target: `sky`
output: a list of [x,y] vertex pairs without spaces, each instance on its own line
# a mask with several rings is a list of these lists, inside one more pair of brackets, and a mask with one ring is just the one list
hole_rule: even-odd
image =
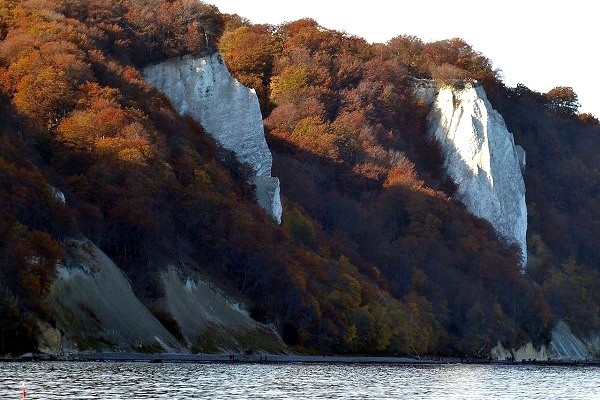
[[502,70],[505,84],[512,86],[521,83],[533,90],[544,93],[556,86],[571,86],[578,95],[581,105],[580,112],[589,112],[600,118],[600,14],[597,4],[594,0],[499,0],[495,2],[479,0],[370,0],[366,1],[346,0],[203,0],[217,6],[221,12],[237,14],[248,19],[253,23],[277,24],[306,17],[312,18],[324,27],[338,30],[362,37],[371,42],[385,42],[394,37],[405,34],[417,36],[426,42],[457,37],[464,39],[477,51],[482,53],[493,62],[494,67]]

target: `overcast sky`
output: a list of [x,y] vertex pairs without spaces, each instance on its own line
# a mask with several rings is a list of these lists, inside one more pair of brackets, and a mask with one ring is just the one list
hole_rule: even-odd
[[364,38],[371,42],[385,42],[395,36],[406,34],[415,35],[426,41],[460,37],[493,61],[494,67],[502,69],[506,84],[512,86],[521,83],[534,90],[545,92],[556,86],[572,86],[579,96],[582,112],[590,112],[600,118],[600,54],[598,42],[600,38],[600,15],[596,1],[590,0],[501,0],[494,2],[478,0],[369,0],[365,1],[345,0],[203,0],[208,3],[215,4],[222,12],[239,14],[254,23],[268,23],[275,24],[307,17],[312,18],[325,27],[344,31]]

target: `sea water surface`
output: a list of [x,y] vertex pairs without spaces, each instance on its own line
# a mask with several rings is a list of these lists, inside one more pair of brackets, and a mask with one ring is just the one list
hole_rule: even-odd
[[592,366],[475,365],[403,365],[351,364],[229,364],[223,363],[189,364],[166,363],[162,364],[104,362],[40,362],[36,363],[0,363],[0,400],[21,399],[21,382],[26,383],[27,399],[59,400],[72,399],[187,399],[402,399],[600,399],[600,368]]

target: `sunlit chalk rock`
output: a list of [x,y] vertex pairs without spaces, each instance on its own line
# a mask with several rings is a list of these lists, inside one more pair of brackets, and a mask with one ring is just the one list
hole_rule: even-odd
[[443,153],[445,170],[457,185],[457,196],[471,214],[489,221],[498,234],[507,241],[518,245],[521,252],[521,266],[525,267],[527,260],[526,234],[527,228],[527,211],[525,199],[525,186],[521,171],[525,166],[525,150],[515,145],[513,136],[508,130],[502,117],[491,105],[482,86],[468,82],[463,83],[460,87],[446,86],[439,88],[431,81],[421,81],[416,84],[416,95],[432,107],[428,117],[429,135],[438,142]]
[[282,209],[279,191],[279,179],[271,176],[272,156],[265,138],[262,117],[257,96],[254,90],[244,86],[232,77],[218,52],[204,56],[189,56],[169,60],[144,68],[143,75],[148,82],[166,95],[179,113],[191,117],[202,125],[207,133],[214,137],[223,148],[233,151],[240,162],[250,165],[253,173],[253,182],[256,187],[257,201],[276,221],[281,222]]

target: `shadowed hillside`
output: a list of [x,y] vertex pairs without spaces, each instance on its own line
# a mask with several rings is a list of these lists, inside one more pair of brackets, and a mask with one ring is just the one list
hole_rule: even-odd
[[[202,276],[247,306],[253,319],[271,325],[294,350],[331,353],[464,355],[485,356],[498,340],[516,346],[530,340],[537,344],[546,342],[553,322],[562,317],[580,334],[599,332],[598,238],[598,121],[578,114],[565,91],[542,95],[521,87],[505,88],[487,59],[459,38],[427,44],[414,37],[398,37],[383,45],[322,28],[309,19],[277,26],[253,25],[197,1],[14,1],[0,1],[0,353],[18,353],[34,348],[41,321],[56,327],[57,317],[46,299],[70,240],[86,237],[107,254],[131,281],[135,293],[177,340],[183,341],[181,326],[152,307],[165,295],[161,281],[168,266]],[[440,148],[426,136],[428,107],[414,93],[414,79],[433,79],[441,85],[477,79],[528,154],[525,176],[531,228],[527,234],[531,258],[526,275],[520,275],[518,250],[499,239],[488,222],[475,218],[454,198],[456,187],[443,170]],[[238,81],[257,90],[273,157],[273,175],[280,177],[284,216],[280,227],[256,204],[247,165],[240,165],[232,154],[222,149],[192,119],[179,116],[165,97],[142,79],[140,67],[185,54],[209,54],[218,48]],[[55,187],[65,195],[65,203],[56,195]]]

